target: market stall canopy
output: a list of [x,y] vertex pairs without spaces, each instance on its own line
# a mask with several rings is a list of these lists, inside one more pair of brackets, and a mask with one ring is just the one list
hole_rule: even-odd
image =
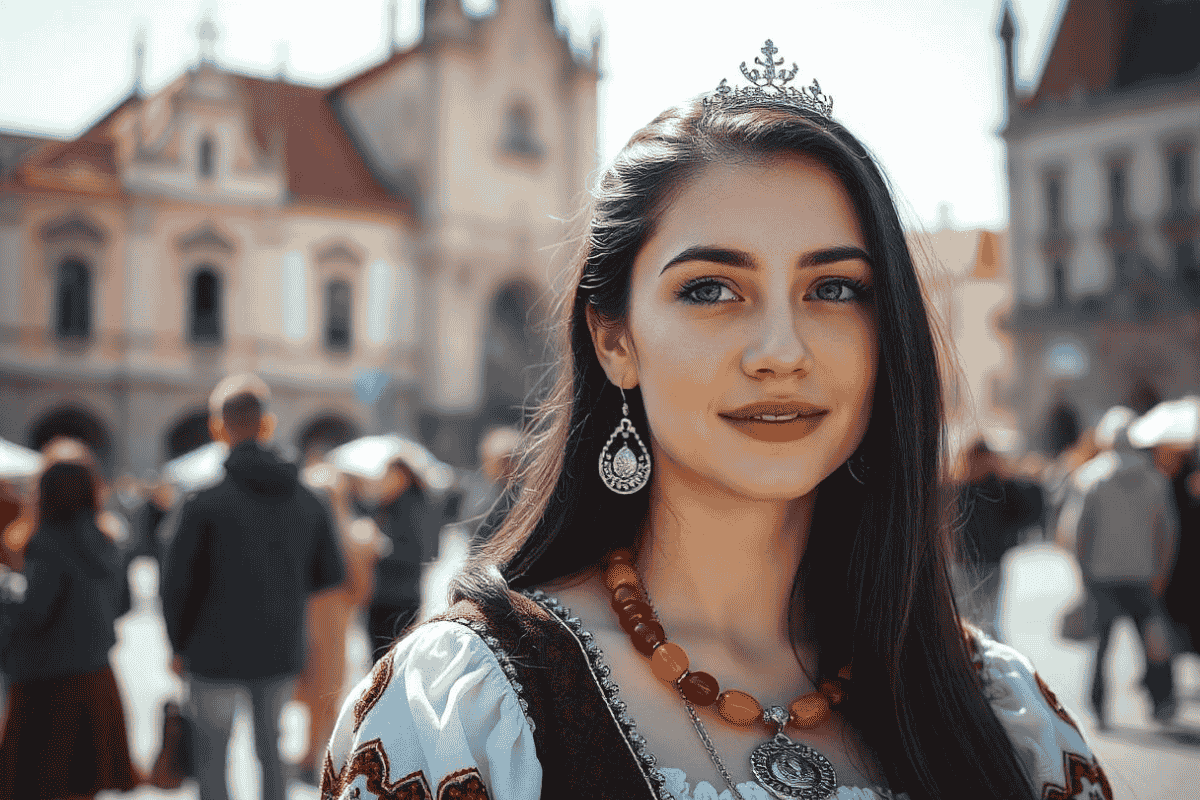
[[1187,448],[1195,446],[1200,440],[1200,397],[1190,395],[1174,400],[1160,403],[1130,425],[1128,435],[1131,443],[1138,448],[1149,448],[1161,445],[1167,445]]
[[397,460],[410,468],[417,479],[427,490],[437,493],[445,492],[453,483],[454,473],[451,467],[438,459],[420,443],[397,434],[385,434],[360,437],[336,448],[327,454],[326,460],[335,467],[343,472],[377,481],[385,475],[388,465]]
[[222,442],[210,442],[166,463],[161,470],[163,480],[174,485],[182,492],[188,492],[210,487],[220,482],[224,475],[224,463],[228,455],[228,447]]
[[36,451],[16,444],[0,437],[0,479],[19,479],[31,477],[41,470],[44,460],[42,455]]

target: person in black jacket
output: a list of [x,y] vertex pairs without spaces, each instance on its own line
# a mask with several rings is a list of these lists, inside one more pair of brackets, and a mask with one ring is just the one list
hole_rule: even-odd
[[1041,489],[1036,483],[1012,475],[1001,456],[990,449],[986,442],[980,438],[966,453],[965,482],[959,491],[959,509],[963,527],[964,560],[974,568],[973,585],[968,602],[977,624],[996,639],[1002,640],[1000,626],[1001,562],[1006,552],[1020,544],[1020,531],[1040,523],[1043,507]]
[[97,524],[102,485],[84,445],[70,440],[56,440],[47,452],[48,464],[38,483],[37,523],[22,556],[27,590],[20,604],[6,608],[12,627],[2,658],[11,683],[8,689],[8,718],[0,748],[0,800],[43,800],[90,797],[103,790],[132,790],[142,781],[130,758],[123,705],[108,656],[116,641],[114,622],[130,608],[123,555]]
[[373,518],[391,543],[386,553],[376,564],[372,595],[367,616],[367,628],[373,661],[381,657],[403,629],[416,620],[420,612],[422,563],[436,556],[437,537],[444,521],[444,504],[403,459],[396,459],[389,464],[383,478],[358,489],[357,505],[365,509],[373,507]]
[[270,392],[258,376],[240,375],[223,380],[209,400],[212,434],[231,446],[221,483],[187,497],[174,519],[167,522],[169,536],[160,591],[167,633],[175,655],[173,669],[188,679],[192,708],[198,731],[196,768],[201,800],[226,800],[226,756],[236,694],[246,692],[251,699],[256,750],[262,769],[263,800],[284,800],[286,788],[278,747],[281,708],[293,695],[296,676],[304,669],[306,649],[306,601],[310,594],[342,583],[346,569],[328,507],[298,481],[298,469],[262,445],[273,434],[274,418],[265,412]]

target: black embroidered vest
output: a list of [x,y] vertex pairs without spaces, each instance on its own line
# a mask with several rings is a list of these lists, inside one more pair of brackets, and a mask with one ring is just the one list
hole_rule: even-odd
[[541,592],[520,593],[509,591],[514,614],[502,608],[486,608],[472,601],[460,601],[432,620],[449,620],[467,624],[489,644],[514,687],[533,730],[537,754],[543,771],[542,798],[670,800],[644,739],[637,734],[613,683],[591,634],[555,600]]

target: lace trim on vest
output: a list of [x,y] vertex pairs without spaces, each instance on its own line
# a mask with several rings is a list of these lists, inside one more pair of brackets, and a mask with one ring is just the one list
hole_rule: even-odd
[[524,688],[517,678],[517,673],[509,656],[498,640],[489,633],[486,625],[482,621],[461,617],[456,617],[449,620],[469,628],[480,637],[492,652],[517,695],[518,702],[530,728],[531,733],[536,730],[536,725],[528,710],[528,703],[524,696]]
[[631,743],[633,751],[641,764],[643,774],[647,776],[654,794],[659,800],[675,800],[666,790],[666,778],[657,767],[657,759],[649,750],[648,743],[637,731],[635,722],[627,712],[627,706],[619,697],[618,685],[611,679],[611,669],[604,661],[601,650],[594,640],[594,635],[583,627],[582,621],[556,599],[541,590],[521,590],[522,594],[551,612],[568,627],[584,648],[588,658],[590,671],[602,690],[605,700],[618,723],[627,742]]

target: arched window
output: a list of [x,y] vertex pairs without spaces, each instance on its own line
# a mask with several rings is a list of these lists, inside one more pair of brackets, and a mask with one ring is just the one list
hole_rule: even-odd
[[204,136],[199,143],[198,156],[198,173],[203,178],[209,178],[213,176],[215,164],[214,153],[214,143],[210,137]]
[[190,335],[193,342],[208,344],[219,343],[222,339],[222,292],[221,277],[212,267],[202,266],[193,273],[191,284],[190,311]]
[[341,278],[328,282],[326,289],[326,315],[325,336],[326,346],[332,351],[346,351],[350,349],[352,340],[351,317],[351,288],[349,283]]
[[536,140],[533,112],[529,104],[522,99],[511,103],[506,113],[503,145],[506,150],[519,155],[538,157],[543,154],[543,146]]
[[69,258],[61,263],[58,270],[56,327],[59,337],[85,338],[90,335],[91,307],[91,288],[90,271],[87,265],[79,259]]

